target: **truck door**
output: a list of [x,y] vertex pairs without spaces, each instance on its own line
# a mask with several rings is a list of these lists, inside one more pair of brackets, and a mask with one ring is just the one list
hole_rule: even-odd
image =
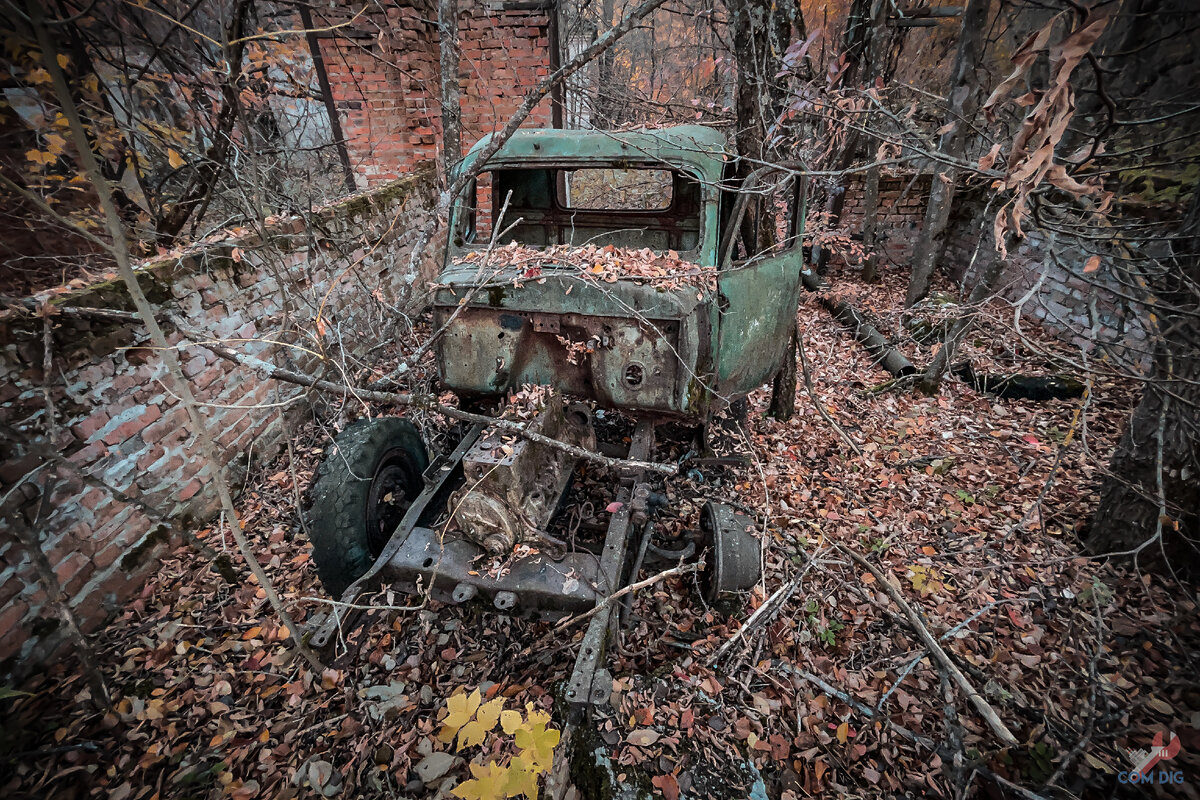
[[[795,325],[803,264],[802,236],[806,209],[807,178],[800,176],[787,179],[787,235],[780,241],[761,251],[753,239],[758,226],[752,217],[750,224],[738,225],[738,220],[731,218],[727,224],[742,230],[729,229],[725,238],[736,237],[740,240],[730,245],[728,259],[724,247],[719,257],[725,261],[718,276],[718,330],[716,367],[719,393],[726,396],[746,393],[769,381],[778,370],[787,353]],[[759,205],[773,215],[776,195],[760,196]],[[751,254],[749,258],[735,259],[738,244],[742,255]],[[729,194],[722,201],[736,200],[737,195]]]

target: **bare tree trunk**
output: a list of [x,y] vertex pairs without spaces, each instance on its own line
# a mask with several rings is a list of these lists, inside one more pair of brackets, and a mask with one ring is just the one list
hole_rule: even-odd
[[875,249],[875,243],[878,221],[878,212],[880,168],[877,164],[868,168],[865,178],[863,201],[863,231],[862,235],[864,258],[861,277],[864,282],[873,283],[878,280],[878,255]]
[[330,132],[341,162],[347,192],[354,193],[357,189],[354,172],[350,159],[345,138],[340,123],[319,41],[314,28],[310,11],[306,1],[302,0],[298,5],[298,10],[305,33],[314,69],[316,73],[330,127]]
[[[737,68],[736,107],[738,119],[736,142],[741,161],[738,166],[738,179],[743,182],[768,157],[767,136],[770,127],[779,116],[785,98],[776,78],[783,69],[782,56],[794,31],[804,37],[804,23],[798,5],[784,4],[778,7],[763,0],[730,5],[730,32]],[[773,208],[763,198],[752,198],[742,223],[742,237],[748,255],[766,250],[776,243],[776,229]],[[796,351],[796,332],[793,325],[790,345],[783,365],[774,378],[769,413],[782,421],[794,415],[797,384]]]
[[195,168],[186,188],[173,206],[154,223],[159,243],[165,246],[174,242],[191,216],[205,206],[220,176],[227,164],[232,148],[232,131],[236,122],[244,58],[247,42],[245,31],[254,0],[239,0],[231,13],[231,21],[226,37],[227,44],[223,48],[229,71],[222,79],[220,91],[223,105],[218,113],[213,140],[200,164]]
[[[969,127],[979,106],[978,81],[975,71],[982,54],[983,40],[990,11],[990,0],[969,0],[964,13],[961,33],[952,70],[945,129],[939,142],[939,151],[958,160],[964,156],[969,136]],[[922,228],[914,248],[912,274],[906,295],[905,305],[910,307],[928,294],[931,278],[941,254],[953,200],[956,174],[952,167],[939,162],[932,177],[928,203]]]
[[777,419],[787,421],[795,414],[795,399],[798,386],[797,366],[798,346],[798,331],[796,325],[792,325],[790,333],[790,341],[784,359],[783,365],[773,379],[772,393],[768,410],[768,415]]
[[438,0],[438,25],[440,44],[441,111],[444,173],[448,182],[453,169],[462,157],[462,129],[459,76],[460,56],[458,25],[458,0]]
[[[885,37],[887,16],[892,7],[888,0],[854,0],[849,11],[844,39],[844,51],[847,57],[847,66],[841,77],[843,85],[853,84],[861,65],[866,79],[870,83],[877,76],[886,81],[887,76]],[[845,141],[835,164],[837,170],[844,173],[854,164],[863,143],[864,134],[856,128],[848,128],[845,133]],[[839,225],[844,208],[848,186],[846,175],[840,175],[825,202],[830,228]],[[821,246],[814,266],[818,274],[824,274],[832,251]],[[856,124],[866,128],[870,121],[870,114]]]
[[[941,381],[948,369],[958,343],[974,324],[975,307],[990,296],[1007,263],[1007,259],[996,254],[975,283],[959,318],[954,322],[941,347],[917,382],[917,388],[923,393],[931,396],[938,393]],[[1015,235],[1010,234],[1005,238],[1006,252],[1010,252],[1018,244]],[[981,218],[980,225],[985,221]]]
[[1200,514],[1200,417],[1200,314],[1197,290],[1200,286],[1200,191],[1194,190],[1192,205],[1181,231],[1181,244],[1174,263],[1166,265],[1166,273],[1157,286],[1155,308],[1160,315],[1152,375],[1144,386],[1142,397],[1112,457],[1109,474],[1102,485],[1100,501],[1092,520],[1086,543],[1091,552],[1128,552],[1159,567],[1175,555],[1183,555],[1187,563],[1195,563],[1194,538]]

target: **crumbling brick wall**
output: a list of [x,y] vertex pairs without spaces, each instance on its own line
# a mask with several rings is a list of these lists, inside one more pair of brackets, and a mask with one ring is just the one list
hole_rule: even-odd
[[[881,269],[897,268],[911,264],[912,249],[922,227],[930,183],[929,175],[880,175],[875,246]],[[857,237],[862,232],[864,207],[864,176],[857,174],[848,182],[840,225]]]
[[[361,187],[404,174],[414,163],[441,159],[440,76],[436,2],[419,1],[369,9],[352,21],[333,17],[328,21],[350,23],[321,37],[321,48],[352,164]],[[463,0],[458,4],[461,51],[460,84],[464,149],[485,135],[501,128],[524,101],[525,95],[547,76],[557,60],[553,44],[554,6],[552,0]],[[553,101],[549,96],[538,105],[524,124],[529,127],[552,127]]]
[[[1134,368],[1144,360],[1145,331],[1136,304],[1129,301],[1133,281],[1117,272],[1119,265],[1094,244],[1064,234],[1054,237],[1030,225],[1024,240],[1009,254],[1008,263],[998,283],[998,293],[1009,301],[1021,304],[1020,311],[1025,322],[1044,326],[1059,337],[1090,352],[1105,351],[1110,358]],[[883,175],[880,180],[876,244],[881,269],[908,273],[911,269],[913,250],[923,224],[930,184],[929,174]],[[970,285],[995,255],[990,218],[983,221],[984,205],[974,194],[960,192],[955,198],[940,268],[960,285]],[[861,234],[863,223],[863,174],[856,174],[849,182],[840,226],[856,238]],[[1100,255],[1100,262],[1087,268],[1091,255]]]
[[[212,517],[218,509],[210,468],[199,456],[191,426],[140,323],[70,313],[67,308],[132,309],[123,285],[116,280],[66,293],[50,293],[33,299],[65,309],[53,317],[50,376],[43,375],[42,319],[8,310],[0,318],[0,423],[6,435],[0,458],[0,498],[46,459],[10,446],[12,433],[26,442],[45,429],[44,383],[50,389],[59,436],[52,446],[72,464],[53,487],[45,518],[37,518],[47,466],[9,496],[3,511],[21,513],[42,537],[42,547],[86,630],[99,625],[142,586],[176,525]],[[428,220],[435,192],[432,170],[427,170],[325,208],[313,217],[284,220],[271,227],[264,238],[241,237],[147,264],[139,270],[143,286],[156,309],[181,316],[189,327],[229,340],[255,340],[235,346],[246,354],[316,372],[319,365],[296,363],[301,350],[265,344],[274,337],[299,339],[298,328],[320,338],[333,354],[343,345],[354,355],[363,355],[395,308],[418,302],[418,292],[433,276],[433,244],[417,276],[408,268],[412,234]],[[168,325],[167,330],[234,478],[246,470],[248,454],[267,456],[280,441],[280,408],[275,404],[300,394],[299,388],[273,382],[189,343]],[[10,530],[0,533],[0,672],[45,658],[60,642],[53,613],[49,613],[27,554]],[[167,515],[165,525],[127,499],[140,502]],[[317,309],[322,307],[323,327],[314,327]]]

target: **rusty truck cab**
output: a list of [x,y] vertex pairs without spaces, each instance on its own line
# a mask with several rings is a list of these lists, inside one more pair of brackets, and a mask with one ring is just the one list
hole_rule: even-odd
[[[737,203],[728,181],[732,159],[723,133],[699,125],[625,132],[546,130],[517,131],[493,156],[453,206],[445,261],[434,303],[435,327],[447,326],[436,351],[443,384],[466,397],[498,396],[527,384],[544,384],[609,407],[695,418],[705,416],[714,397],[740,397],[771,378],[783,355],[800,285],[801,252],[795,236],[770,252],[725,265],[713,290],[688,286],[667,290],[630,279],[600,284],[552,261],[496,270],[484,265],[479,253],[514,243],[540,249],[591,244],[678,254],[680,259],[702,267],[717,268],[727,232],[720,230]],[[468,153],[459,169],[471,168],[491,139],[485,138]],[[585,358],[574,358],[569,343],[594,342]]]

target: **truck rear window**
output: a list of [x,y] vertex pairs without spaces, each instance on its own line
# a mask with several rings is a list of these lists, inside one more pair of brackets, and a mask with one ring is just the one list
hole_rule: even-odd
[[[701,188],[699,182],[687,174],[657,165],[624,167],[577,166],[498,169],[481,174],[459,203],[456,220],[457,233],[464,245],[478,247],[490,242],[494,227],[499,227],[498,245],[513,242],[536,247],[590,244],[652,249],[659,252],[693,250],[699,245],[701,228]],[[497,219],[507,197],[509,205],[502,219]]]

